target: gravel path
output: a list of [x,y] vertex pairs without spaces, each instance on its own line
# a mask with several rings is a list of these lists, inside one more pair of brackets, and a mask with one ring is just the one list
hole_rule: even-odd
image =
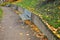
[[8,7],[2,7],[3,12],[3,16],[0,26],[0,40],[41,40],[35,36],[35,32],[32,30],[31,29],[28,25],[22,25],[22,22],[18,22],[19,18],[19,16],[13,11]]

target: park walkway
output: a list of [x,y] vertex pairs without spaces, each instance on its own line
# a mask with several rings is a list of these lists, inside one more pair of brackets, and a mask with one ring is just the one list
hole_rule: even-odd
[[35,35],[37,34],[32,30],[31,29],[28,25],[23,25],[21,20],[21,22],[19,22],[19,17],[11,8],[7,7],[2,7],[3,12],[3,16],[0,26],[0,40],[40,40],[40,38],[37,38]]

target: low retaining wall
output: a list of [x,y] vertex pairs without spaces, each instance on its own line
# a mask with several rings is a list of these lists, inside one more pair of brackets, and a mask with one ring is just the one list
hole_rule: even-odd
[[53,34],[46,26],[38,16],[32,13],[32,21],[42,32],[46,35],[49,40],[58,40]]

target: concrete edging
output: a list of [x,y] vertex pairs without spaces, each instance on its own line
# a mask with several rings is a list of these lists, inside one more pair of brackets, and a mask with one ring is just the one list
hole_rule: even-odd
[[32,22],[36,25],[37,25],[38,28],[47,36],[49,40],[59,40],[52,32],[47,26],[46,28],[47,24],[46,26],[43,21],[42,21],[40,17],[32,13]]

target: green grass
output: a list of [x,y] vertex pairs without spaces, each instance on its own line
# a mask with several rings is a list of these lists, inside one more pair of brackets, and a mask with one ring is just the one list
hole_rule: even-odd
[[[39,10],[35,10],[40,13],[41,15],[44,15],[42,16],[45,21],[47,21],[51,26],[53,26],[54,28],[57,28],[60,27],[60,9],[59,9],[60,5],[59,5],[59,0],[58,1],[55,1],[55,3],[49,3],[45,5],[42,5],[42,7],[39,8]],[[56,3],[56,4],[55,4]]]
[[1,21],[3,11],[2,10],[0,7],[0,19]]
[[37,2],[39,1],[37,0],[23,0],[23,2],[19,2],[15,4],[24,8],[29,7],[35,7]]

